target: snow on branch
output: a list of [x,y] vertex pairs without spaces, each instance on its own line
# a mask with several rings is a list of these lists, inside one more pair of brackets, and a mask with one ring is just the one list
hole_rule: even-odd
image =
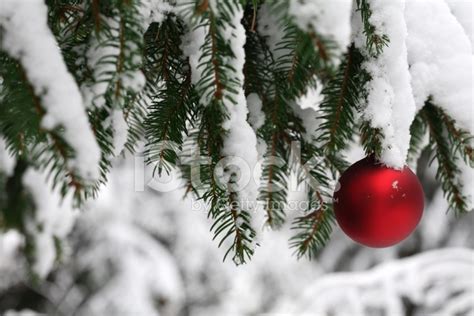
[[9,231],[0,233],[0,258],[3,260],[0,260],[0,292],[4,291],[17,282],[22,278],[22,268],[24,268],[25,264],[24,260],[22,260],[20,255],[21,249],[24,245],[24,237],[17,230],[9,230]]
[[30,167],[24,175],[22,181],[24,185],[32,195],[36,208],[34,214],[25,218],[25,227],[27,239],[27,243],[32,242],[33,251],[32,266],[33,271],[41,278],[45,278],[52,269],[57,260],[60,256],[60,251],[57,246],[57,241],[63,241],[72,229],[77,214],[72,207],[72,193],[62,197],[59,188],[55,188],[53,192],[50,191],[51,184],[46,185],[44,184],[51,181],[52,179]]
[[363,24],[359,17],[354,23],[355,45],[366,57],[363,67],[371,77],[367,87],[367,104],[364,114],[365,118],[370,121],[371,127],[381,129],[383,135],[381,159],[388,166],[401,169],[405,163],[409,147],[410,137],[409,129],[415,115],[415,104],[410,83],[410,75],[407,60],[407,48],[405,42],[407,35],[407,29],[404,17],[405,4],[403,0],[389,1],[372,1],[367,1],[370,5],[371,13],[369,22],[376,27],[379,32],[388,36],[390,43],[378,54],[374,56],[367,47]]
[[426,1],[420,0],[406,2],[405,16],[408,30],[408,35],[406,40],[408,52],[408,58],[412,80],[412,87],[417,109],[421,109],[430,96],[433,103],[442,108],[449,116],[455,120],[459,128],[473,133],[472,96],[472,53],[470,40],[460,24],[452,14],[447,4],[441,0]]
[[[257,140],[255,132],[247,121],[248,109],[247,102],[243,88],[244,80],[244,75],[243,71],[245,60],[245,55],[244,46],[246,39],[245,29],[241,22],[243,15],[243,9],[241,5],[236,5],[234,9],[234,14],[230,22],[229,26],[221,30],[224,40],[227,41],[234,55],[234,58],[229,59],[227,67],[232,67],[234,78],[229,78],[229,81],[234,81],[238,84],[236,93],[225,90],[224,92],[223,103],[226,108],[229,115],[228,120],[224,121],[223,126],[228,132],[224,140],[224,147],[222,153],[226,156],[243,158],[248,165],[252,168],[257,164]],[[251,201],[255,200],[257,195],[257,191],[253,181],[250,182],[239,194],[241,199]],[[230,170],[231,173],[237,170]]]
[[2,35],[1,49],[6,51],[9,55],[19,60],[34,91],[35,95],[41,99],[41,105],[46,112],[42,119],[42,127],[48,130],[52,130],[60,126],[64,129],[64,135],[65,139],[75,151],[75,158],[68,161],[72,169],[76,170],[85,180],[93,181],[99,177],[99,168],[100,150],[90,127],[79,89],[71,74],[68,72],[59,48],[55,39],[47,24],[47,7],[42,0],[17,1],[12,0],[5,0],[0,3],[0,23],[4,31]]
[[[182,48],[184,55],[188,56],[192,74],[192,81],[200,98],[201,125],[197,142],[204,145],[206,154],[212,158],[202,199],[210,201],[210,213],[215,221],[211,228],[214,232],[214,238],[224,234],[219,245],[227,243],[229,247],[224,258],[232,252],[234,261],[238,264],[242,263],[253,254],[255,232],[251,226],[249,211],[252,207],[248,201],[255,201],[257,194],[256,186],[253,182],[243,187],[238,181],[239,166],[250,166],[249,171],[257,162],[257,141],[255,132],[247,121],[248,108],[243,86],[245,81],[243,71],[245,60],[244,46],[246,39],[245,29],[241,22],[244,12],[241,2],[235,0],[218,2],[204,0],[198,6],[188,3],[180,3],[177,11],[190,28],[190,32],[184,36]],[[229,236],[234,236],[232,244],[226,241]],[[250,179],[251,174],[247,172],[245,178]],[[220,160],[225,156],[227,160]]]
[[345,52],[350,40],[351,27],[350,23],[352,10],[352,0],[346,0],[328,1],[324,0],[304,0],[300,1],[289,1],[289,13],[294,17],[294,21],[301,30],[315,33],[334,42],[337,46],[338,58]]

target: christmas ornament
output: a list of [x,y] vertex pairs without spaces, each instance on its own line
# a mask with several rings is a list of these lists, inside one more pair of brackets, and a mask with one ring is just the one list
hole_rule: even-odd
[[393,245],[405,239],[416,227],[422,216],[424,205],[424,195],[422,187],[416,175],[406,166],[401,170],[396,170],[388,167],[377,161],[373,154],[357,162],[350,167],[342,174],[334,195],[334,209],[337,222],[345,233],[351,238],[357,242],[370,247],[385,247]]

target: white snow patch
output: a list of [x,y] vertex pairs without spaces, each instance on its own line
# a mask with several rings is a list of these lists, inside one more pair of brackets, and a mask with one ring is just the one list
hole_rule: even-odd
[[[114,94],[117,84],[125,90],[137,93],[141,91],[145,85],[146,81],[144,75],[139,68],[142,62],[140,52],[135,41],[126,40],[122,48],[119,44],[121,34],[120,18],[101,17],[101,23],[106,24],[109,30],[107,34],[100,33],[90,39],[90,46],[86,54],[88,67],[93,71],[94,83],[85,83],[81,88],[87,106],[94,106],[100,108],[106,106],[106,95],[110,89],[114,89]],[[121,53],[121,49],[124,56],[131,58],[131,62],[119,72],[117,66],[117,61],[120,57]],[[113,106],[117,108],[123,108],[122,97],[113,95]],[[143,33],[145,29],[134,30]]]
[[3,0],[0,4],[0,24],[3,28],[2,47],[10,55],[20,61],[33,88],[35,93],[41,100],[41,104],[46,112],[41,125],[48,130],[61,125],[64,129],[64,139],[71,145],[75,152],[75,158],[69,161],[71,168],[76,170],[86,180],[96,180],[99,176],[99,170],[100,150],[90,127],[79,89],[74,79],[67,69],[57,43],[47,24],[47,8],[43,0],[18,1],[12,0]]
[[[230,95],[230,91],[224,90],[223,102],[229,115],[229,119],[223,123],[223,126],[228,132],[224,140],[224,147],[222,151],[224,156],[242,158],[252,171],[257,162],[257,139],[254,131],[247,121],[248,108],[246,99],[243,88],[244,77],[243,70],[245,59],[244,45],[246,40],[245,30],[241,22],[243,15],[243,7],[239,4],[234,7],[234,13],[228,27],[218,29],[222,34],[223,38],[227,41],[234,55],[234,58],[229,58],[228,63],[235,71],[233,80],[240,83],[240,87],[238,88],[237,95]],[[255,201],[257,197],[256,183],[251,180],[243,189],[238,192],[239,199],[243,201]],[[241,171],[230,166],[229,171],[230,174]],[[235,105],[228,97],[234,98],[236,102]],[[251,203],[242,203],[244,206]]]
[[4,316],[37,316],[42,315],[32,310],[26,309],[24,309],[20,311],[8,310],[5,312]]
[[145,30],[152,22],[161,23],[165,19],[166,15],[174,11],[175,7],[170,3],[166,0],[141,0],[139,10],[142,17],[142,26]]
[[262,101],[259,96],[255,93],[252,93],[247,96],[247,103],[249,111],[249,118],[248,120],[250,124],[253,128],[255,132],[257,132],[259,128],[263,126],[265,119],[264,113],[262,111]]
[[[119,47],[115,45],[104,45],[104,39],[94,36],[93,36],[90,43],[90,47],[86,54],[88,66],[93,72],[94,82],[92,85],[88,84],[82,86],[82,92],[85,99],[86,105],[91,106],[93,105],[99,108],[106,106],[106,94],[110,84],[110,73],[116,73],[116,64],[114,61],[115,56],[119,55],[120,51]],[[106,23],[110,30],[109,38],[119,38],[119,22],[115,19],[103,17],[102,23]],[[110,62],[103,62],[107,60]]]
[[354,18],[355,36],[355,44],[368,57],[363,66],[373,78],[368,86],[368,95],[367,106],[363,115],[370,121],[372,127],[381,129],[384,135],[381,159],[387,166],[399,169],[404,166],[408,151],[410,138],[409,129],[415,115],[415,104],[410,83],[410,75],[407,60],[407,49],[405,43],[407,32],[404,16],[405,1],[401,0],[383,2],[370,0],[372,15],[370,21],[376,28],[378,32],[385,34],[389,37],[390,43],[377,58],[369,55],[365,43],[365,37],[359,15]]
[[113,140],[114,151],[114,155],[117,156],[122,152],[127,141],[128,133],[128,126],[124,118],[123,112],[120,110],[113,110],[111,115],[112,119],[112,127],[114,135]]
[[392,188],[398,190],[399,187],[398,186],[399,181],[397,180],[396,180],[392,182]]
[[59,187],[51,192],[51,178],[48,180],[45,174],[40,173],[30,167],[23,176],[23,184],[33,196],[35,207],[35,212],[28,218],[25,226],[28,235],[32,236],[35,244],[35,255],[32,269],[42,278],[46,277],[53,267],[57,255],[54,238],[56,237],[63,241],[72,228],[77,214],[72,207],[72,192],[62,199]]
[[281,56],[285,54],[285,49],[276,49],[279,43],[285,35],[284,28],[282,24],[283,17],[278,15],[273,12],[272,7],[267,3],[263,3],[260,7],[258,11],[258,20],[257,27],[258,33],[264,37],[267,44],[275,60],[278,60]]
[[473,4],[472,0],[445,0],[449,7],[452,13],[456,18],[463,28],[467,35],[470,40],[472,46],[474,42],[474,36],[472,19],[473,17]]
[[320,81],[320,80],[316,78],[316,82],[315,86],[309,87],[306,93],[297,100],[297,102],[301,108],[302,109],[304,110],[309,108],[315,110],[313,111],[317,111],[319,110],[319,106],[323,100],[324,99],[324,95],[322,95],[322,91],[323,85]]
[[294,16],[294,21],[301,30],[314,32],[319,35],[336,43],[337,47],[337,55],[334,61],[336,62],[340,60],[339,58],[345,51],[350,42],[351,26],[352,0],[301,0],[299,1],[290,1],[289,13]]
[[441,0],[411,0],[406,3],[405,15],[408,29],[407,45],[413,91],[417,108],[421,108],[431,95],[434,104],[440,107],[455,120],[459,127],[473,133],[472,72],[472,63],[473,59],[470,41],[458,20],[452,15],[447,4]]
[[[430,307],[438,315],[452,315],[473,310],[472,301],[472,293],[474,289],[472,281],[472,268],[474,264],[474,252],[467,248],[447,248],[429,251],[400,260],[383,263],[367,271],[344,273],[333,273],[314,279],[313,284],[301,293],[296,300],[288,297],[284,300],[280,300],[273,310],[287,315],[365,315],[367,310],[376,309],[385,315],[404,315],[403,297],[413,302],[420,302],[421,306]],[[320,299],[314,301],[315,296]]]
[[[183,37],[182,40],[181,48],[183,52],[183,55],[189,57],[189,62],[191,66],[191,80],[193,84],[197,84],[202,77],[203,67],[199,67],[201,54],[200,49],[205,43],[206,35],[208,31],[208,26],[194,27],[191,25],[189,25],[190,31],[186,32]],[[201,100],[202,105],[207,103],[205,101]]]
[[0,139],[0,172],[4,172],[7,176],[11,176],[13,173],[16,161],[16,159],[12,156],[10,154],[7,150],[5,141],[1,136]]
[[17,230],[9,230],[5,232],[0,232],[0,292],[2,292],[21,278],[21,274],[24,262],[21,259],[21,250],[24,245],[24,238]]

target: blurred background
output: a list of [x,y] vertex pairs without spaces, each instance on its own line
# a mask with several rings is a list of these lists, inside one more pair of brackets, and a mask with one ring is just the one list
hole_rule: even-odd
[[[136,185],[142,175],[152,175],[152,169],[136,170],[143,167],[132,157],[117,159],[108,186],[103,188],[97,200],[89,203],[85,211],[74,211],[58,207],[54,222],[41,231],[57,231],[57,227],[72,225],[65,242],[61,242],[59,255],[53,260],[46,244],[39,247],[36,271],[45,270],[45,281],[35,277],[26,263],[22,249],[25,240],[13,230],[0,234],[0,314],[9,316],[16,315],[174,315],[373,315],[474,315],[474,269],[472,213],[457,219],[450,211],[435,177],[435,166],[428,166],[428,153],[423,153],[416,169],[425,189],[426,205],[423,218],[416,232],[397,246],[381,249],[372,249],[353,243],[337,227],[330,242],[317,258],[311,261],[296,258],[288,247],[289,227],[274,232],[262,227],[260,244],[252,261],[245,265],[236,267],[232,261],[222,262],[224,250],[218,248],[209,231],[210,224],[205,211],[193,209],[193,199],[180,190],[161,194],[147,185]],[[356,150],[348,154],[352,162],[362,158],[362,151]],[[472,169],[464,174],[469,179],[472,184]],[[291,193],[290,200],[299,198],[297,193]],[[289,217],[299,215],[294,209]]]

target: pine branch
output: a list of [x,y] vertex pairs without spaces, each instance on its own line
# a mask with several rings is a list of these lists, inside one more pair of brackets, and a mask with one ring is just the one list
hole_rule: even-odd
[[[287,161],[292,141],[302,139],[301,135],[306,132],[300,120],[287,105],[305,93],[309,86],[314,85],[316,76],[324,77],[332,72],[330,63],[328,63],[329,55],[332,51],[331,43],[325,41],[315,33],[309,34],[298,29],[288,14],[289,3],[285,0],[268,4],[274,15],[278,16],[280,25],[284,32],[284,36],[276,46],[276,51],[271,53],[263,37],[250,26],[254,23],[245,23],[249,40],[246,51],[253,58],[247,59],[245,70],[248,77],[255,73],[255,77],[246,81],[246,93],[258,93],[263,103],[263,111],[266,117],[264,125],[259,131],[258,136],[267,142],[268,150],[265,156],[262,173],[259,201],[263,201],[267,216],[267,223],[272,227],[279,227],[284,221],[285,217],[284,208],[286,204],[287,180],[290,170],[283,164],[275,164],[276,160]],[[246,11],[253,15],[250,8]]]
[[420,152],[424,149],[423,142],[425,136],[427,132],[427,128],[422,116],[419,112],[415,117],[410,128],[410,135],[411,135],[407,161],[410,163],[415,162],[419,158]]
[[94,18],[94,23],[96,35],[97,34],[101,31],[101,25],[100,10],[100,6],[99,1],[101,0],[92,0],[92,14]]
[[290,247],[295,248],[295,253],[298,259],[306,255],[310,260],[315,257],[326,244],[329,239],[332,232],[332,226],[335,222],[333,213],[323,201],[320,195],[310,190],[308,194],[309,204],[309,208],[306,215],[295,218],[292,224],[292,230],[296,230],[297,232],[290,240]]
[[448,132],[448,135],[450,138],[451,143],[455,146],[455,150],[464,160],[468,164],[472,167],[474,167],[474,153],[472,145],[472,141],[473,137],[470,133],[464,130],[457,128],[453,119],[447,114],[441,108],[437,107],[439,114],[442,118]]
[[316,85],[316,77],[323,79],[331,76],[332,70],[331,64],[327,62],[328,58],[327,54],[332,51],[329,47],[333,44],[329,42],[325,43],[323,48],[322,39],[313,33],[309,34],[300,30],[288,18],[284,31],[284,36],[281,41],[277,45],[276,50],[281,52],[279,58],[275,59],[273,69],[276,85],[281,91],[280,93],[289,100],[293,100],[305,94],[308,87]]
[[153,102],[150,109],[150,113],[145,123],[146,127],[147,151],[148,162],[157,163],[154,168],[160,172],[164,168],[168,173],[172,167],[177,165],[178,153],[181,149],[183,142],[183,136],[188,133],[188,125],[190,125],[197,109],[197,98],[191,80],[191,69],[188,58],[184,57],[181,47],[181,38],[184,33],[184,27],[181,21],[175,16],[170,16],[160,24],[162,25],[153,25],[146,36],[147,41],[148,59],[146,64],[147,76],[160,86],[152,97]]
[[[236,70],[229,61],[236,58],[228,39],[225,37],[229,28],[237,28],[233,21],[236,12],[241,4],[235,0],[216,1],[217,11],[206,1],[198,2],[192,9],[192,19],[195,28],[204,28],[208,31],[203,45],[200,49],[199,68],[201,76],[195,87],[197,94],[201,96],[198,115],[201,119],[197,140],[201,153],[205,156],[210,157],[210,165],[201,168],[201,176],[205,179],[202,188],[194,188],[193,190],[202,191],[201,198],[211,205],[210,215],[214,221],[213,229],[215,237],[223,236],[218,244],[221,245],[233,235],[233,239],[226,253],[224,259],[233,251],[233,259],[236,264],[243,264],[254,253],[252,241],[255,234],[250,224],[250,216],[247,211],[242,210],[236,194],[229,189],[233,186],[233,174],[230,174],[230,182],[224,183],[226,189],[220,188],[214,176],[214,171],[218,162],[223,158],[224,142],[227,132],[223,124],[229,120],[228,108],[231,104],[236,105],[240,90],[243,84],[235,74]],[[185,17],[191,15],[184,13]]]
[[0,205],[0,217],[0,222],[3,221],[5,227],[17,229],[24,232],[24,221],[26,217],[34,212],[34,206],[31,199],[25,189],[23,183],[23,177],[28,167],[28,165],[26,161],[21,158],[17,160],[12,176],[7,177],[0,173],[0,178],[5,178],[6,181],[1,181],[2,185],[2,196],[5,191],[6,196]]
[[291,229],[296,231],[295,235],[290,239],[290,247],[295,248],[295,252],[298,258],[306,256],[310,259],[316,256],[318,252],[322,249],[329,239],[334,223],[334,216],[331,209],[331,205],[324,200],[330,200],[329,187],[329,178],[327,172],[330,166],[322,150],[313,145],[303,141],[301,144],[301,157],[302,161],[297,162],[298,178],[299,183],[305,183],[305,189],[307,193],[307,198],[308,208],[304,211],[305,215],[297,217],[292,222]]
[[435,154],[433,158],[437,160],[438,166],[436,176],[437,180],[441,182],[443,191],[445,196],[449,202],[450,208],[455,210],[456,214],[459,215],[468,212],[468,208],[467,197],[462,194],[462,184],[459,179],[461,172],[458,166],[456,152],[456,144],[448,133],[448,128],[445,123],[443,113],[428,100],[423,108],[420,112],[428,127],[430,135],[430,140],[431,149]]
[[385,34],[380,34],[376,28],[371,22],[372,11],[370,7],[369,0],[356,0],[357,9],[360,13],[363,25],[364,30],[363,32],[366,37],[366,46],[369,54],[375,56],[380,55],[385,47],[389,45],[389,37]]
[[383,136],[382,131],[378,128],[374,128],[369,124],[371,122],[363,121],[360,126],[361,142],[364,148],[366,155],[374,154],[378,157],[380,157],[382,150],[382,142]]
[[210,204],[209,216],[215,221],[210,230],[214,233],[214,240],[220,236],[219,247],[223,245],[230,238],[234,236],[224,256],[224,261],[230,253],[233,253],[232,260],[237,264],[242,264],[251,258],[254,252],[253,240],[256,234],[250,223],[250,213],[239,209],[239,202],[235,195],[229,187],[225,191],[216,181],[214,173],[217,162],[221,159],[220,150],[222,148],[224,131],[222,128],[222,121],[225,117],[218,102],[214,102],[203,110],[201,125],[198,137],[198,142],[205,156],[211,157],[211,164],[207,166],[202,166],[200,174],[203,184],[202,188],[194,188],[204,192],[201,197],[204,201]]
[[265,98],[263,101],[263,111],[266,116],[265,122],[258,134],[261,139],[269,140],[267,153],[265,154],[262,166],[261,183],[259,195],[258,199],[264,203],[264,208],[267,215],[267,222],[269,226],[275,228],[281,226],[285,218],[284,208],[286,204],[287,189],[290,170],[287,165],[292,139],[292,135],[288,134],[287,126],[291,125],[290,121],[302,130],[301,122],[294,115],[284,100],[280,99],[279,95],[275,94],[274,99],[269,103]]
[[[63,196],[71,189],[74,193],[75,201],[78,205],[82,204],[85,190],[92,185],[84,181],[77,171],[70,167],[74,156],[74,152],[61,135],[61,128],[47,130],[41,127],[41,121],[46,113],[39,98],[28,80],[22,66],[3,54],[0,57],[3,67],[0,74],[3,79],[0,102],[6,104],[0,104],[0,129],[7,142],[8,148],[16,155],[26,160],[37,168],[46,169],[53,179],[53,187],[60,186]],[[15,103],[15,107],[9,106]]]
[[254,7],[247,6],[244,16],[243,23],[246,30],[246,35],[247,39],[244,47],[246,56],[244,68],[245,81],[244,84],[246,94],[257,93],[261,99],[266,98],[271,99],[275,93],[275,85],[273,79],[273,66],[275,62],[272,54],[264,39],[256,30],[256,26],[254,20]]
[[348,142],[352,139],[355,126],[355,121],[354,117],[355,113],[360,107],[360,100],[363,95],[363,91],[360,87],[368,80],[361,69],[363,56],[352,46],[341,64],[337,73],[326,85],[322,92],[324,99],[320,106],[322,124],[319,126],[320,139],[327,151],[334,154],[346,147]]

